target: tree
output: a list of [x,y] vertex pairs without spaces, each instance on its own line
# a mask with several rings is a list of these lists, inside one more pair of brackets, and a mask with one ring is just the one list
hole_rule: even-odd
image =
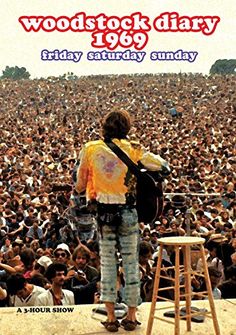
[[222,60],[218,60],[211,66],[210,73],[211,74],[236,74],[236,59],[228,59],[230,60],[224,59],[220,59]]
[[6,78],[15,80],[24,79],[29,79],[30,75],[30,74],[26,69],[25,67],[20,67],[16,66],[12,67],[6,66],[5,70],[2,71],[2,75],[1,79],[5,79]]
[[64,80],[77,80],[78,78],[79,77],[72,72],[68,72],[64,74],[59,76],[59,79]]

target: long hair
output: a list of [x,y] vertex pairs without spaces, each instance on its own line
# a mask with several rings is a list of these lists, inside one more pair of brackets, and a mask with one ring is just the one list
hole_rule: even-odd
[[110,139],[114,138],[121,139],[126,138],[129,132],[131,126],[131,122],[129,113],[128,112],[124,110],[119,110],[121,111],[113,111],[107,114],[104,118],[102,122],[102,133],[104,138],[106,139]]
[[91,260],[90,259],[91,252],[90,251],[88,247],[84,245],[80,244],[82,245],[77,246],[74,250],[72,257],[72,260],[75,261],[76,261],[76,260],[78,253],[81,253],[82,256],[86,257],[87,261]]

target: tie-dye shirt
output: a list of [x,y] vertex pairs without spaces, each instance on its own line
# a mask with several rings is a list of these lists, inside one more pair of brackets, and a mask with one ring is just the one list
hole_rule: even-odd
[[[126,204],[126,195],[128,191],[127,176],[128,168],[111,150],[102,140],[87,142],[80,153],[79,160],[79,166],[77,172],[77,179],[75,187],[78,193],[80,193],[86,190],[86,196],[87,200],[96,200],[101,203],[110,204]],[[164,169],[168,171],[169,169],[168,164],[159,155],[155,155],[144,150],[138,144],[133,144],[127,140],[123,139],[121,140],[113,139],[114,143],[118,145],[136,164],[139,160],[148,170],[160,171]]]

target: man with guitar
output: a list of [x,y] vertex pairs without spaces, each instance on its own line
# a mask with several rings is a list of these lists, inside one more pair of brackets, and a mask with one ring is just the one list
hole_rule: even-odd
[[[80,152],[75,189],[79,193],[86,191],[87,202],[97,202],[97,220],[99,228],[101,265],[101,299],[105,304],[108,318],[103,324],[108,331],[117,332],[120,324],[116,317],[114,308],[117,296],[116,287],[117,262],[116,253],[117,248],[121,254],[125,277],[125,301],[128,307],[127,317],[120,322],[126,331],[134,330],[138,323],[136,319],[136,308],[140,302],[140,282],[138,252],[139,238],[139,226],[140,218],[145,221],[155,220],[160,213],[158,206],[158,198],[162,198],[161,181],[160,177],[156,179],[152,172],[157,171],[161,174],[169,174],[170,170],[167,163],[159,156],[146,151],[137,144],[133,145],[127,138],[131,125],[130,115],[124,110],[109,112],[102,121],[103,140],[88,142]],[[146,199],[148,195],[147,187],[152,187],[151,197],[155,195],[154,213],[151,219],[149,212],[150,208],[146,208],[148,220],[145,220],[144,210],[142,207],[142,212],[137,213],[136,203],[141,203],[136,198],[135,183],[142,185],[137,191],[144,191]]]

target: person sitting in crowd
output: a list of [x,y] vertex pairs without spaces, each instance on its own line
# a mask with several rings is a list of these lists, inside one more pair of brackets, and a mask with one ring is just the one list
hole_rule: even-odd
[[[219,289],[219,285],[221,280],[222,274],[217,268],[213,266],[209,266],[208,268],[209,276],[211,284],[213,296],[214,299],[221,299],[221,290]],[[204,278],[199,276],[194,276],[194,278],[192,280],[192,287],[193,291],[198,293],[205,292],[207,290]],[[194,299],[204,299],[204,295],[199,294],[195,294],[197,295],[194,295]]]
[[41,287],[31,284],[25,279],[23,275],[19,274],[15,274],[10,276],[7,280],[6,285],[7,283],[7,292],[9,296],[9,305],[14,307],[29,306],[33,306],[37,305],[37,298],[40,294],[45,292],[45,289]]
[[51,288],[39,295],[36,300],[36,305],[41,306],[45,306],[66,305],[73,305],[75,304],[73,292],[62,288],[65,282],[65,278],[67,274],[67,268],[65,264],[59,263],[53,263],[49,265],[47,269],[46,274],[47,279],[52,283]]
[[227,269],[228,279],[222,282],[218,287],[221,292],[221,295],[223,299],[235,299],[236,297],[236,265],[234,264]]
[[63,243],[59,244],[58,244],[54,251],[54,256],[57,262],[60,263],[64,264],[68,266],[70,261],[71,253],[67,244]]
[[[219,247],[217,243],[213,241],[209,241],[206,245],[206,250],[205,248],[206,254],[206,259],[208,266],[208,267],[212,267],[219,271],[221,274],[220,281],[222,282],[224,279],[224,267],[222,261],[218,256],[218,247]],[[203,268],[203,265],[201,257],[198,261],[197,266],[197,270],[201,272]]]
[[47,256],[43,255],[38,259],[34,261],[33,268],[34,269],[30,270],[24,274],[24,277],[27,278],[28,282],[35,285],[46,288],[48,287],[48,281],[45,276],[46,271],[48,266],[51,264],[52,264],[52,259]]
[[94,295],[97,291],[97,283],[100,279],[100,275],[96,268],[92,267],[89,263],[91,253],[89,249],[84,245],[80,244],[73,252],[72,259],[74,263],[74,267],[72,267],[70,272],[71,276],[67,283],[66,282],[66,287],[74,292],[75,296],[75,300],[76,304],[80,304],[93,303],[94,299]]

